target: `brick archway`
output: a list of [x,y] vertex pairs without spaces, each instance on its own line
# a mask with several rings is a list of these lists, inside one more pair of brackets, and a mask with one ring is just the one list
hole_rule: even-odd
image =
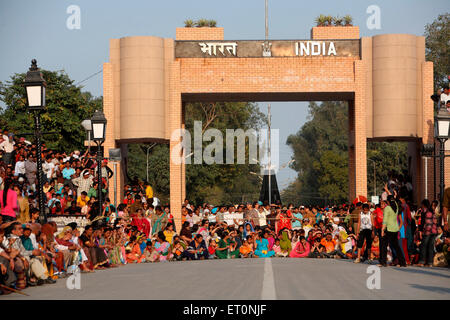
[[[311,40],[270,40],[272,57],[262,56],[262,41],[224,41],[223,28],[177,28],[176,40],[153,37],[129,37],[110,40],[110,62],[104,64],[104,109],[108,122],[106,148],[113,148],[130,139],[156,139],[170,143],[170,150],[178,144],[179,140],[171,140],[171,132],[184,127],[183,110],[185,101],[310,101],[341,100],[349,102],[349,199],[359,195],[367,195],[367,170],[366,147],[367,139],[412,139],[418,149],[421,143],[432,143],[433,104],[429,97],[433,92],[433,63],[425,61],[425,37],[393,34],[359,38],[359,27],[314,27],[311,32]],[[184,165],[170,162],[170,199],[172,212],[176,218],[181,215],[181,204],[185,196]],[[417,151],[414,155],[414,163],[418,171],[415,177],[419,195],[423,193],[423,163]],[[428,177],[432,177],[432,166],[428,165]]]

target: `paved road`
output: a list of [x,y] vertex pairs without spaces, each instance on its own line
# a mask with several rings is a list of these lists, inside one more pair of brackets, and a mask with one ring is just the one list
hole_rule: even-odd
[[128,265],[109,270],[98,271],[92,274],[81,274],[81,289],[68,290],[66,286],[66,279],[59,279],[56,284],[29,288],[24,291],[31,296],[27,297],[15,293],[7,296],[0,296],[0,300],[13,299],[194,299],[225,299],[242,300],[265,299],[435,299],[450,299],[450,270],[438,268],[420,268],[414,267],[402,268],[390,267],[381,269],[381,289],[369,290],[366,285],[367,278],[371,275],[367,273],[368,264],[355,264],[348,260],[298,259],[272,258],[274,259],[248,259],[174,262],[132,265]]

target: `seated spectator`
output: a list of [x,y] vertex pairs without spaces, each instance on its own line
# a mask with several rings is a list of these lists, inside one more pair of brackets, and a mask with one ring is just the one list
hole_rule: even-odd
[[251,258],[253,255],[253,241],[251,235],[250,237],[250,234],[248,238],[243,240],[242,246],[240,247],[239,251],[241,255],[241,258]]
[[261,233],[256,233],[256,235],[254,239],[254,247],[255,245],[254,256],[257,257],[261,257],[265,258],[274,256],[275,254],[274,250],[269,250],[269,243],[267,239],[263,237],[261,237]]
[[308,241],[307,242],[304,236],[301,236],[299,240],[289,255],[292,258],[301,258],[308,257],[310,254],[310,245]]
[[172,257],[170,250],[170,244],[167,242],[164,234],[163,231],[159,231],[157,235],[155,246],[155,250],[159,253],[159,261],[167,261],[171,259]]
[[186,260],[199,260],[208,259],[208,250],[205,243],[203,239],[203,235],[197,234],[191,242],[188,247],[184,252],[183,257],[188,259]]

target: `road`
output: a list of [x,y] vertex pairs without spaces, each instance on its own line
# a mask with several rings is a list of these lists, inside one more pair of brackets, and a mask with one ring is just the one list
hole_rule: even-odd
[[450,269],[409,267],[405,268],[389,267],[380,269],[381,289],[367,289],[366,281],[371,274],[367,273],[368,264],[355,264],[348,260],[318,259],[297,259],[273,258],[271,259],[243,259],[196,261],[189,261],[128,265],[108,270],[103,270],[88,274],[81,274],[80,289],[69,290],[66,285],[66,279],[59,279],[56,284],[27,288],[28,297],[14,293],[7,296],[0,296],[0,300],[23,299],[134,299],[192,299],[211,300],[224,299],[243,300],[266,299],[293,299],[297,300],[314,299],[450,299]]

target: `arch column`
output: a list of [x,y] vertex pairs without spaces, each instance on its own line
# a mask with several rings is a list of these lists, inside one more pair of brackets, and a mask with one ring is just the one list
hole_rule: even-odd
[[349,197],[351,202],[356,196],[362,195],[367,197],[367,142],[366,119],[366,86],[365,63],[361,60],[354,61],[355,83],[355,95],[354,100],[349,101],[349,186]]
[[169,79],[169,115],[170,159],[170,210],[173,216],[177,232],[181,231],[181,207],[183,200],[183,183],[184,179],[183,177],[184,171],[183,169],[184,165],[175,163],[172,158],[172,151],[181,141],[181,139],[173,138],[172,134],[174,131],[183,127],[182,106],[180,82],[180,65],[179,61],[175,61],[170,64]]

